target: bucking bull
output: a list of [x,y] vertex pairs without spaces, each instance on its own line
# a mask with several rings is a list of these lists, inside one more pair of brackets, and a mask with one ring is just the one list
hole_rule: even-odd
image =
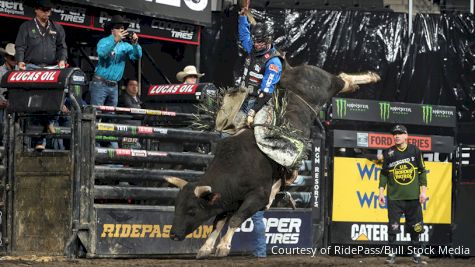
[[[180,241],[206,221],[214,217],[213,231],[199,251],[196,257],[203,258],[213,255],[219,257],[227,256],[230,251],[231,240],[237,228],[257,211],[269,208],[282,184],[282,168],[262,152],[257,146],[253,131],[249,129],[243,129],[233,136],[220,140],[216,147],[215,156],[208,168],[199,181],[190,183],[177,177],[165,177],[167,181],[181,189],[176,199],[175,206],[175,213],[170,236],[173,240]],[[307,65],[292,67],[284,61],[284,69],[279,86],[288,90],[285,118],[293,128],[300,130],[301,134],[304,138],[310,138],[310,127],[313,123],[321,106],[338,93],[352,92],[358,89],[358,84],[366,84],[379,81],[379,76],[371,71],[365,74],[351,75],[343,73],[337,76],[329,73],[315,66]],[[228,224],[227,232],[216,246],[218,236],[227,222]]]

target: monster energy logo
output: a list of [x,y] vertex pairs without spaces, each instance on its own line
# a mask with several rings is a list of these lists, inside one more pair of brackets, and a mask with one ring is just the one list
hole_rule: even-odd
[[431,123],[432,119],[432,115],[433,113],[432,111],[433,109],[431,105],[424,105],[422,106],[423,116],[423,120],[425,124],[427,124]]
[[346,116],[346,111],[347,103],[346,99],[336,99],[337,109],[337,115],[338,117],[342,117]]
[[131,128],[130,126],[131,133],[135,135],[136,133],[137,135],[137,127],[133,126]]
[[388,120],[389,119],[390,111],[390,103],[388,102],[381,102],[379,103],[380,109],[380,118],[384,121]]
[[81,95],[81,86],[77,85],[74,85],[73,87],[74,93],[75,95],[80,97]]
[[111,158],[115,156],[115,149],[108,149],[107,152],[108,156]]
[[118,137],[110,136],[104,136],[98,135],[100,136],[96,136],[96,140],[103,141],[117,141],[118,139]]

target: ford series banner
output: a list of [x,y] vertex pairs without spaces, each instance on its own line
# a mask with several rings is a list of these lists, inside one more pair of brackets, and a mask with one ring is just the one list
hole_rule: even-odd
[[[333,130],[333,145],[336,147],[347,147],[375,149],[385,149],[394,145],[394,135],[387,133],[363,131]],[[423,135],[418,135],[408,134],[408,143],[415,145],[422,151],[427,152],[438,152],[451,153],[455,151],[455,142],[453,136]]]

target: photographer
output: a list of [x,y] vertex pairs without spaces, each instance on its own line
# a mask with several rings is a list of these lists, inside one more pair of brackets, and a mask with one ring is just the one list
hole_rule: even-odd
[[[100,40],[97,45],[97,51],[99,59],[95,70],[95,74],[90,84],[91,105],[98,105],[117,106],[118,98],[118,83],[122,78],[124,71],[127,56],[131,60],[139,60],[142,56],[142,49],[138,42],[138,36],[134,33],[129,33],[127,29],[129,25],[121,16],[115,14],[109,22],[106,22],[104,27],[106,33],[111,33],[110,35]],[[129,39],[130,43],[123,41]]]

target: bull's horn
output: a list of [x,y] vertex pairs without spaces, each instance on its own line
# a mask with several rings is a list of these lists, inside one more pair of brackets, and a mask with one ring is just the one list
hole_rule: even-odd
[[213,190],[211,190],[211,186],[197,186],[194,191],[194,192],[196,196],[197,197],[199,198],[204,195],[202,194],[209,193]]
[[164,179],[168,182],[176,186],[181,189],[185,186],[188,182],[180,178],[171,176],[164,176]]

